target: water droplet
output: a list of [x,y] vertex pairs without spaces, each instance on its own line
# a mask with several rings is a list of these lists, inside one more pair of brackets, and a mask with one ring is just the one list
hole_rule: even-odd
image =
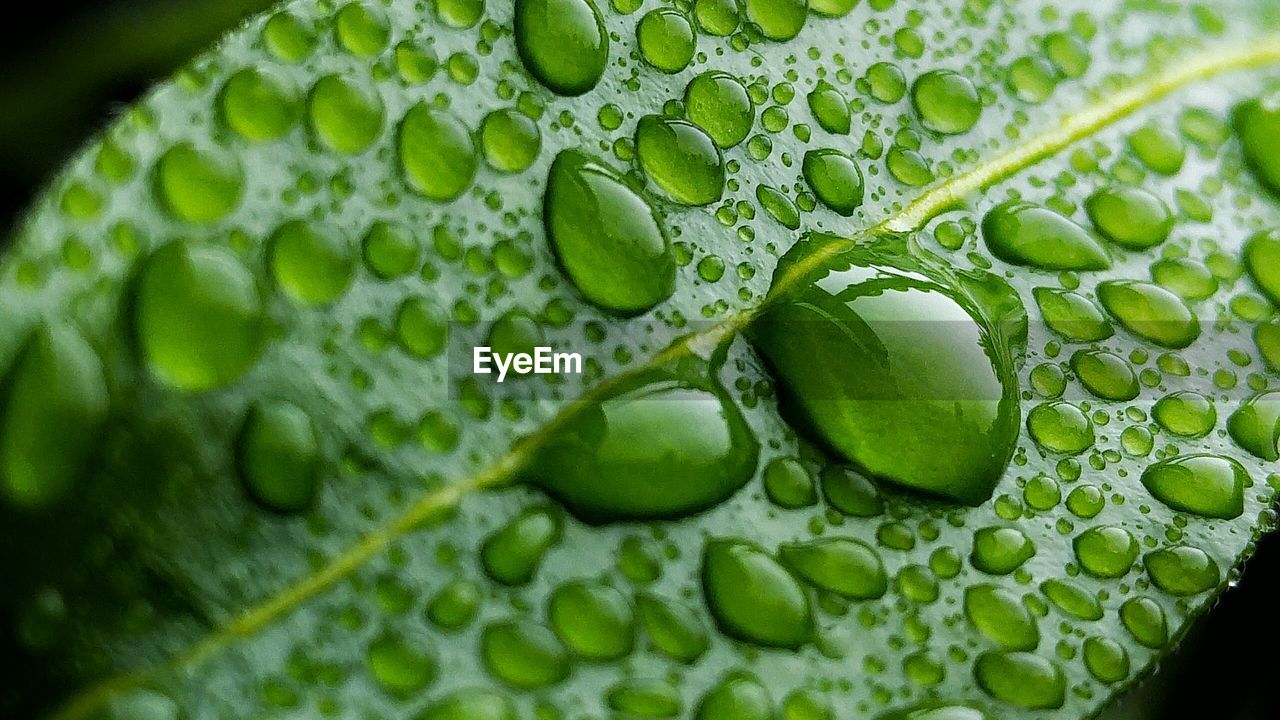
[[270,266],[275,281],[284,292],[299,303],[310,305],[321,305],[333,302],[345,293],[354,275],[354,249],[344,236],[334,227],[294,220],[284,223],[273,233],[269,242]]
[[664,599],[655,595],[645,594],[637,598],[637,614],[649,638],[657,649],[679,662],[689,664],[700,658],[707,650],[710,642],[707,631],[702,624],[697,613],[684,604]]
[[746,18],[757,25],[764,37],[776,41],[787,41],[797,36],[806,22],[808,11],[808,0],[739,0]]
[[1130,670],[1130,662],[1127,652],[1121,644],[1109,638],[1097,637],[1091,637],[1085,640],[1083,648],[1084,662],[1091,675],[1100,681],[1108,684],[1122,681],[1128,677]]
[[636,150],[641,166],[650,179],[679,203],[695,206],[707,205],[718,201],[723,193],[725,181],[725,168],[719,150],[711,137],[695,124],[682,120],[650,115],[639,120],[636,133]]
[[1016,570],[1036,554],[1036,548],[1028,536],[1020,530],[1010,527],[987,527],[977,530],[974,534],[973,549],[970,558],[971,564],[977,569],[985,573],[995,575],[1006,575]]
[[1033,650],[1039,645],[1040,635],[1034,618],[1016,595],[1009,591],[990,584],[978,584],[968,588],[964,595],[964,610],[971,623],[987,638],[1005,648],[1012,650]]
[[958,73],[948,70],[933,70],[920,76],[912,86],[912,101],[923,125],[930,130],[945,134],[960,134],[968,131],[977,123],[982,111],[982,104],[974,84]]
[[839,135],[847,135],[851,129],[851,113],[849,101],[838,89],[824,81],[820,81],[818,85],[808,96],[808,104],[811,112],[822,128],[828,132]]
[[1083,620],[1094,621],[1101,619],[1104,613],[1101,605],[1097,598],[1082,587],[1070,581],[1055,579],[1051,579],[1044,582],[1041,586],[1042,591],[1054,606],[1071,617]]
[[194,223],[207,224],[222,219],[238,206],[244,189],[243,172],[235,156],[221,149],[198,149],[190,143],[182,143],[169,148],[158,160],[155,167],[155,178],[158,197],[165,208],[176,218]]
[[1233,440],[1242,448],[1259,458],[1270,461],[1280,460],[1280,392],[1272,391],[1255,395],[1240,406],[1230,418],[1228,424],[1228,430]]
[[433,302],[423,297],[411,297],[402,303],[397,312],[395,321],[396,339],[401,348],[411,355],[423,359],[430,359],[438,356],[444,351],[448,336],[448,317],[444,310]]
[[594,88],[604,73],[609,56],[609,39],[602,18],[593,0],[516,0],[514,12],[514,30],[517,47],[526,69],[542,84],[558,94],[568,96],[580,95]]
[[398,141],[400,164],[410,187],[428,199],[445,202],[458,198],[470,187],[478,166],[478,156],[469,128],[451,112],[433,109],[420,102],[408,111],[400,127]]
[[703,552],[702,582],[708,608],[724,633],[741,641],[765,647],[797,648],[812,638],[813,618],[806,593],[789,572],[761,548],[745,541],[712,540],[707,542]]
[[477,688],[455,691],[428,706],[416,716],[417,720],[518,720],[518,716],[510,700],[490,690]]
[[494,111],[486,116],[482,123],[480,137],[485,159],[490,166],[500,172],[513,174],[522,172],[533,164],[541,151],[541,134],[536,123],[523,113],[509,109]]
[[1215,588],[1221,580],[1221,574],[1217,562],[1202,550],[1184,545],[1179,545],[1148,553],[1143,560],[1154,584],[1171,595],[1180,596],[1194,595]]
[[1274,305],[1280,306],[1280,231],[1271,231],[1253,235],[1246,244],[1244,252],[1244,261],[1250,275],[1255,283]]
[[804,580],[819,588],[850,599],[875,599],[883,596],[887,590],[887,576],[880,556],[872,547],[860,541],[844,538],[826,538],[803,543],[785,544],[779,548],[779,556],[783,563]]
[[805,179],[823,205],[840,215],[847,217],[852,216],[858,207],[862,204],[864,192],[864,181],[862,172],[853,159],[838,150],[825,149],[806,152],[803,162],[803,171]]
[[241,478],[246,490],[253,499],[269,509],[284,513],[298,512],[310,507],[315,498],[317,487],[317,471],[320,458],[317,438],[310,417],[295,405],[282,401],[261,401],[251,409],[239,436],[237,456]]
[[767,214],[780,224],[789,229],[794,230],[799,228],[801,223],[799,212],[793,202],[784,194],[776,189],[766,185],[759,185],[756,191],[756,197]]
[[487,576],[504,585],[513,586],[524,585],[533,579],[547,551],[560,540],[562,532],[562,518],[549,508],[535,507],[525,511],[487,537],[481,547],[481,560]]
[[1168,641],[1167,621],[1163,609],[1152,599],[1145,597],[1136,597],[1128,600],[1121,606],[1120,615],[1123,623],[1135,640],[1144,646],[1153,649],[1162,649]]
[[679,691],[666,681],[649,679],[629,679],[622,681],[611,688],[606,695],[606,702],[610,709],[624,717],[647,718],[676,718],[681,714],[682,702]]
[[1194,301],[1208,298],[1219,290],[1219,279],[1213,275],[1211,270],[1202,263],[1188,258],[1166,258],[1153,263],[1151,269],[1153,279],[1159,284],[1185,299]]
[[1129,571],[1137,557],[1139,549],[1137,540],[1125,529],[1115,526],[1098,526],[1086,530],[1074,539],[1073,548],[1082,569],[1091,576],[1108,579],[1121,577]]
[[1057,85],[1058,79],[1054,66],[1046,59],[1033,56],[1024,56],[1013,61],[1008,68],[1007,84],[1016,97],[1024,102],[1036,104],[1044,102],[1051,96]]
[[1099,284],[1097,291],[1104,308],[1130,332],[1159,346],[1176,349],[1184,348],[1192,344],[1200,335],[1200,327],[1196,317],[1180,298],[1159,286],[1139,281],[1110,281]]
[[834,466],[826,469],[821,473],[821,482],[823,493],[827,500],[835,509],[844,514],[856,517],[876,517],[884,511],[884,503],[879,491],[871,481],[851,467]]
[[0,418],[0,494],[12,504],[27,509],[46,507],[63,499],[88,471],[111,404],[101,361],[96,351],[76,329],[68,325],[41,325],[25,341],[4,381],[3,414]]
[[258,359],[264,335],[264,321],[261,299],[253,276],[235,256],[222,249],[176,242],[157,250],[145,263],[138,278],[134,306],[134,328],[141,355],[151,371],[164,382],[186,391],[197,392],[222,387],[240,378]]
[[688,66],[693,57],[696,47],[696,35],[690,22],[682,12],[673,8],[663,8],[647,12],[637,25],[637,41],[642,56],[646,62],[662,72],[670,74],[679,72]]
[[328,147],[340,153],[355,154],[365,151],[381,135],[385,112],[382,99],[371,83],[363,83],[336,75],[329,75],[317,81],[311,91],[308,103],[308,116],[313,133]]
[[1152,410],[1152,415],[1162,428],[1176,435],[1187,437],[1202,437],[1212,431],[1217,422],[1217,413],[1212,400],[1202,394],[1190,391],[1180,391],[1166,396],[1157,401]]
[[961,705],[929,703],[924,705],[892,712],[877,717],[876,720],[991,720],[990,716],[977,709]]
[[764,470],[763,477],[766,493],[774,504],[789,509],[811,506],[817,502],[817,494],[813,477],[803,463],[795,458],[776,458],[769,463]]
[[721,37],[726,37],[732,34],[738,27],[740,22],[738,5],[736,0],[695,0],[693,8],[694,15],[700,28],[709,34]]
[[437,0],[436,9],[442,21],[450,27],[460,29],[473,27],[483,15],[485,2],[481,0]]
[[996,699],[1025,708],[1036,710],[1055,709],[1061,707],[1065,701],[1066,680],[1061,669],[1050,660],[1028,652],[1003,652],[987,651],[978,656],[974,664],[974,673],[979,686]]
[[[1019,434],[1016,383],[1006,357],[988,355],[988,348],[999,345],[959,300],[960,294],[918,273],[864,263],[859,254],[848,254],[811,271],[785,295],[772,300],[750,330],[754,344],[770,362],[792,410],[831,447],[872,476],[910,488],[973,504],[986,500],[1003,473]],[[776,278],[786,277],[797,260],[790,254],[780,266]]]
[[469,625],[476,616],[482,602],[481,589],[479,585],[468,580],[455,580],[443,588],[432,598],[427,607],[427,617],[432,624],[446,631],[458,631]]
[[1056,400],[1036,406],[1028,415],[1027,427],[1032,437],[1039,446],[1050,452],[1074,455],[1084,452],[1093,446],[1095,441],[1095,433],[1093,424],[1089,417],[1075,405],[1063,400]]
[[370,672],[377,683],[390,694],[398,698],[407,698],[422,691],[436,678],[437,664],[432,654],[410,643],[405,636],[389,633],[380,636],[371,642],[367,649],[366,660]]
[[746,139],[754,124],[754,107],[746,89],[738,79],[724,72],[710,71],[697,76],[688,85],[685,92],[685,105],[688,118],[706,132],[720,148],[726,149],[736,146]]
[[569,676],[570,662],[568,654],[555,635],[545,627],[526,620],[514,620],[485,627],[481,637],[481,654],[487,670],[499,680],[516,689],[531,690],[558,684]]
[[378,277],[384,280],[391,280],[409,274],[417,265],[420,252],[418,242],[409,229],[401,225],[379,221],[372,225],[363,240],[363,257],[370,270]]
[[1141,162],[1153,171],[1163,175],[1173,176],[1182,168],[1186,153],[1186,149],[1181,137],[1171,130],[1156,124],[1148,124],[1133,132],[1128,139],[1129,147]]
[[610,661],[619,659],[630,653],[634,644],[634,621],[631,609],[625,598],[617,591],[609,587],[581,582],[573,582],[558,587],[551,595],[548,610],[552,628],[566,646],[576,655],[592,661]]
[[1233,125],[1240,139],[1245,159],[1259,183],[1274,194],[1280,194],[1280,154],[1275,147],[1275,138],[1280,136],[1280,98],[1271,97],[1247,101],[1237,106],[1233,115]]
[[1072,356],[1071,365],[1084,387],[1095,396],[1106,400],[1117,401],[1127,401],[1136,398],[1141,391],[1136,373],[1125,359],[1112,353],[1100,350],[1080,350]]
[[1247,471],[1236,460],[1214,455],[1200,454],[1180,457],[1152,464],[1142,475],[1142,483],[1157,500],[1176,510],[1214,518],[1231,519],[1241,516],[1244,508],[1243,489],[1251,483]]
[[899,102],[905,94],[907,87],[905,76],[897,66],[887,62],[879,62],[869,66],[865,77],[871,96],[880,102],[886,104]]
[[738,410],[722,393],[697,382],[671,376],[641,378],[620,388],[608,398],[580,412],[538,453],[529,471],[534,482],[564,503],[572,512],[593,522],[682,517],[713,507],[728,498],[750,479],[756,467],[758,445]]
[[997,206],[987,213],[982,224],[984,238],[990,251],[997,257],[1009,263],[1046,270],[1098,270],[1110,267],[1111,262],[1104,248],[1082,227],[1051,210],[1024,201],[1010,201]]
[[731,673],[704,695],[694,716],[694,720],[771,720],[775,715],[773,703],[767,691],[754,677],[741,673]]
[[544,215],[548,236],[561,265],[582,294],[590,301],[608,312],[624,316],[639,315],[669,297],[674,290],[676,270],[674,255],[652,207],[625,183],[618,173],[584,153],[566,149],[553,162],[547,186]]
[[386,47],[390,32],[389,24],[384,12],[376,7],[370,7],[358,2],[351,2],[341,7],[336,16],[335,27],[338,38],[343,47],[353,54],[362,57],[375,57]]
[[251,141],[267,141],[282,137],[294,126],[301,114],[300,96],[296,88],[281,75],[264,69],[247,68],[232,75],[224,85],[219,98],[219,105],[224,122],[239,135]]
[[1096,192],[1086,200],[1085,207],[1090,220],[1104,237],[1125,248],[1132,250],[1144,250],[1163,243],[1168,238],[1174,223],[1172,212],[1164,202],[1147,191],[1131,186],[1116,186]]
[[270,52],[278,58],[287,62],[296,63],[302,61],[314,50],[317,40],[316,33],[307,21],[287,10],[275,13],[263,27],[263,40]]
[[1113,328],[1095,304],[1087,298],[1076,293],[1048,288],[1036,288],[1033,293],[1039,307],[1041,316],[1052,331],[1070,340],[1081,342],[1093,342],[1109,338],[1114,334]]

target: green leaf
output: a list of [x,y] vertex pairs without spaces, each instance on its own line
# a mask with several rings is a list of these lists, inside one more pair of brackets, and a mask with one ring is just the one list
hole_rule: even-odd
[[[58,717],[727,718],[1083,718],[1148,671],[1228,582],[1272,518],[1278,337],[1268,230],[1279,225],[1267,128],[1278,123],[1262,69],[1280,63],[1267,3],[1244,0],[1216,5],[956,2],[701,0],[670,5],[634,0],[405,1],[289,4],[248,24],[123,115],[58,176],[19,229],[0,271],[0,393],[7,678],[0,711]],[[583,371],[505,379],[470,372],[473,347],[581,353]]]

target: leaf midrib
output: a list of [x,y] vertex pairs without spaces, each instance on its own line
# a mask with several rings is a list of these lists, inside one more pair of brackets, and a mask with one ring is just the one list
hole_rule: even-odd
[[[362,538],[336,558],[246,611],[166,663],[103,680],[80,691],[53,715],[53,720],[86,720],[116,694],[141,686],[161,671],[196,667],[239,639],[252,637],[343,580],[404,536],[451,509],[472,492],[501,487],[513,482],[533,452],[583,409],[606,397],[614,388],[632,378],[685,357],[705,354],[744,329],[761,309],[760,305],[742,310],[704,330],[688,335],[642,364],[598,384],[561,410],[545,427],[517,442],[506,454],[475,475],[418,496],[401,514]],[[1280,63],[1280,32],[1237,46],[1204,48],[1172,69],[1142,78],[1060,119],[1058,125],[1012,147],[993,158],[928,189],[905,207],[873,226],[823,246],[794,264],[791,271],[775,280],[770,297],[847,250],[879,237],[918,231],[934,216],[963,203],[967,198],[1044,160],[1187,85],[1230,72]]]

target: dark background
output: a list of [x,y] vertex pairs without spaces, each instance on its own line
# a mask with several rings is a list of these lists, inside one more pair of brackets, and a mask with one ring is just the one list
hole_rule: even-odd
[[[248,15],[274,3],[269,0],[40,0],[36,15],[0,25],[0,230],[4,234],[56,169],[123,106],[206,47]],[[1199,623],[1177,651],[1162,663],[1159,671],[1104,715],[1105,720],[1280,720],[1280,662],[1272,658],[1280,640],[1280,540],[1274,535],[1262,542],[1239,587],[1227,591],[1213,612]]]

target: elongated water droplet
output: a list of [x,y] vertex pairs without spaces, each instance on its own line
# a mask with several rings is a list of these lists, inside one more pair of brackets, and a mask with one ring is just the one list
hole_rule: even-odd
[[683,517],[712,507],[728,498],[751,478],[757,463],[758,445],[736,406],[719,391],[706,384],[673,376],[643,378],[625,385],[608,398],[576,415],[537,455],[529,471],[532,481],[564,503],[572,512],[592,522]]
[[803,579],[819,588],[852,599],[875,599],[883,596],[887,590],[887,576],[880,556],[872,547],[859,541],[845,538],[829,538],[800,543],[783,545],[779,549],[780,559]]
[[701,700],[694,716],[694,720],[771,720],[774,716],[774,705],[767,691],[756,678],[744,673],[731,673],[705,694]]
[[712,540],[706,544],[703,555],[702,582],[707,605],[724,633],[745,642],[766,647],[796,648],[808,641],[813,633],[813,618],[806,593],[788,571],[761,548],[745,541],[727,540]]
[[636,133],[636,151],[642,168],[653,181],[679,203],[695,206],[707,205],[719,201],[724,191],[725,169],[719,150],[711,137],[696,125],[687,121],[650,115],[639,120]]
[[1239,446],[1255,456],[1264,460],[1273,461],[1280,459],[1280,391],[1271,391],[1254,396],[1244,403],[1229,419],[1228,428],[1231,437]]
[[[840,454],[873,476],[910,488],[973,504],[987,500],[1011,456],[1018,433],[1017,383],[1001,350],[998,341],[963,303],[961,294],[919,273],[877,264],[866,254],[851,253],[810,271],[783,296],[772,299],[750,331],[754,343],[774,368],[791,410],[799,414],[800,421]],[[809,250],[803,247],[783,260],[775,279],[788,276],[790,266]]]
[[314,500],[317,489],[317,472],[320,460],[318,442],[311,419],[305,412],[293,404],[282,401],[265,401],[257,404],[250,412],[240,433],[237,450],[238,463],[243,484],[252,498],[269,509],[284,513],[297,512],[308,508]]
[[594,88],[604,73],[609,53],[609,39],[601,16],[593,0],[516,0],[514,11],[514,29],[516,45],[526,69],[542,84],[560,95],[578,96]]
[[626,184],[618,173],[582,152],[567,149],[558,156],[552,166],[546,192],[544,219],[551,244],[564,270],[586,298],[608,312],[625,316],[640,314],[669,297],[674,290],[676,263],[666,235],[650,205]]
[[152,372],[163,381],[183,390],[197,392],[225,386],[239,378],[257,361],[264,335],[263,304],[253,277],[236,257],[223,249],[176,242],[157,250],[145,263],[138,278],[134,307],[134,328],[141,355]]
[[864,182],[862,171],[851,157],[837,150],[831,149],[806,152],[803,162],[803,172],[805,179],[822,204],[838,214],[846,217],[851,216],[863,202]]
[[969,620],[984,636],[1003,647],[1012,650],[1033,650],[1039,645],[1040,635],[1034,618],[1016,595],[995,585],[980,584],[969,587],[964,593],[964,611]]
[[811,112],[822,128],[828,132],[839,135],[847,135],[851,129],[851,112],[848,99],[835,87],[824,81],[820,81],[818,85],[808,96],[808,104]]
[[1053,661],[1028,652],[999,652],[989,651],[979,655],[974,664],[975,678],[982,689],[999,700],[1028,709],[1039,710],[1060,708],[1065,702],[1066,680],[1063,671]]
[[1280,136],[1280,96],[1272,96],[1248,101],[1237,106],[1233,115],[1233,125],[1240,139],[1244,157],[1259,182],[1272,193],[1280,195],[1280,154],[1275,147],[1275,138]]
[[332,303],[343,295],[352,281],[355,267],[354,247],[335,227],[294,220],[281,225],[272,235],[269,242],[269,262],[275,282],[286,294],[302,304],[317,305]]
[[1024,201],[1011,201],[1000,205],[988,212],[983,221],[983,235],[988,247],[994,255],[1008,263],[1048,270],[1098,270],[1110,267],[1111,262],[1104,248],[1085,229],[1051,210]]
[[1215,588],[1220,583],[1221,575],[1220,570],[1215,560],[1202,550],[1184,544],[1147,553],[1144,559],[1145,566],[1154,584],[1169,594],[1177,596],[1188,596],[1198,594]]
[[1072,617],[1083,620],[1093,621],[1101,619],[1104,614],[1103,608],[1097,598],[1082,587],[1070,581],[1057,579],[1051,579],[1046,581],[1041,585],[1041,589],[1053,605],[1063,612]]
[[452,693],[428,706],[417,716],[417,720],[517,720],[518,716],[512,703],[505,697],[491,690],[485,689],[465,689]]
[[38,325],[19,352],[5,380],[0,419],[0,493],[10,504],[29,509],[46,507],[65,498],[89,470],[108,412],[110,400],[102,363],[96,351],[75,328],[68,325]]
[[1199,337],[1201,330],[1195,315],[1180,298],[1159,286],[1139,281],[1108,281],[1099,285],[1097,291],[1103,306],[1130,332],[1163,347],[1179,349],[1189,346]]
[[1163,243],[1169,236],[1174,222],[1173,214],[1164,202],[1147,191],[1131,186],[1117,186],[1096,192],[1086,200],[1085,206],[1090,219],[1101,234],[1122,247],[1133,250],[1144,250]]
[[637,26],[637,42],[642,56],[646,62],[662,72],[670,74],[678,73],[690,64],[696,49],[696,34],[690,22],[684,13],[674,8],[663,8],[648,12],[641,19]]
[[545,555],[561,538],[563,522],[559,514],[548,508],[536,507],[525,511],[487,537],[481,547],[481,560],[487,575],[499,583],[510,586],[522,585],[531,581],[539,568]]
[[541,625],[525,620],[514,620],[487,626],[482,633],[480,648],[485,666],[492,675],[509,686],[521,690],[532,690],[558,684],[569,676],[570,662],[568,653],[552,631]]
[[1245,265],[1258,288],[1267,296],[1274,305],[1280,307],[1280,231],[1271,231],[1254,235],[1246,244],[1244,252]]
[[757,25],[766,38],[777,41],[785,41],[794,38],[804,26],[808,13],[808,0],[740,0],[747,19]]
[[629,604],[619,592],[609,587],[581,582],[571,582],[557,588],[551,595],[548,612],[552,627],[563,643],[578,656],[595,661],[609,661],[621,658],[630,653],[634,644],[634,618]]
[[1126,360],[1115,354],[1100,350],[1080,350],[1072,356],[1071,365],[1084,387],[1094,395],[1100,398],[1113,401],[1127,401],[1136,398],[1140,392],[1140,387],[1136,373]]
[[679,662],[687,664],[693,663],[707,651],[710,642],[708,633],[696,612],[686,605],[649,594],[637,597],[637,613],[646,634],[657,649]]
[[478,156],[469,128],[451,112],[433,109],[421,103],[408,110],[400,127],[398,141],[400,164],[410,187],[428,199],[445,202],[459,198],[470,186],[478,166]]
[[621,682],[610,689],[606,695],[606,702],[610,709],[625,717],[654,718],[677,718],[683,708],[679,691],[669,683],[661,680],[641,679],[629,679]]
[[1213,430],[1217,422],[1217,412],[1212,400],[1204,395],[1191,391],[1179,391],[1166,396],[1157,401],[1152,410],[1152,416],[1162,428],[1176,435],[1184,437],[1203,437]]
[[1121,606],[1120,614],[1122,622],[1130,633],[1139,644],[1152,649],[1162,649],[1168,641],[1168,632],[1166,616],[1160,605],[1149,597],[1136,597],[1128,600]]
[[1153,464],[1142,475],[1141,482],[1156,499],[1173,509],[1206,517],[1229,519],[1240,517],[1244,508],[1244,489],[1251,481],[1245,468],[1230,458],[1205,454],[1178,457]]

